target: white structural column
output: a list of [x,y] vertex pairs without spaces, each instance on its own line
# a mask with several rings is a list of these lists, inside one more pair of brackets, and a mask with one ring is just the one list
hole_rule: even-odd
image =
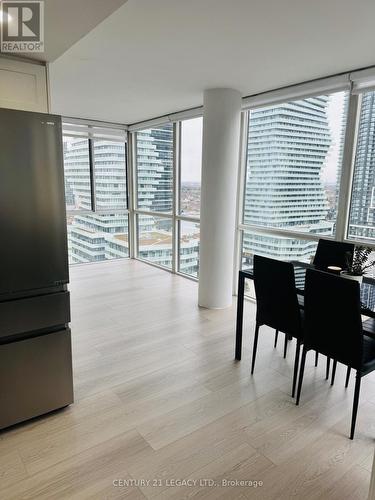
[[232,289],[236,212],[236,202],[240,133],[241,95],[238,91],[231,89],[212,89],[204,91],[203,139],[201,203],[199,293],[199,305],[208,308],[224,308],[230,306],[232,302]]

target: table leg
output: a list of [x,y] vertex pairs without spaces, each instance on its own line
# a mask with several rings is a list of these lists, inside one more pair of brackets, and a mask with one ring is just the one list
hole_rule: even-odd
[[236,331],[235,360],[241,360],[242,348],[242,341],[243,319],[244,297],[245,277],[239,272],[238,288],[237,303],[237,312]]

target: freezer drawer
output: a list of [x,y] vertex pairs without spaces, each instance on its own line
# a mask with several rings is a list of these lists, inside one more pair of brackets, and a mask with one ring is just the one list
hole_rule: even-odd
[[73,391],[71,345],[71,331],[67,328],[56,332],[6,344],[0,345],[0,429],[68,405],[73,402]]
[[2,339],[25,332],[29,332],[59,326],[63,326],[70,322],[70,310],[69,291],[62,292],[23,298],[15,300],[0,302],[0,344]]

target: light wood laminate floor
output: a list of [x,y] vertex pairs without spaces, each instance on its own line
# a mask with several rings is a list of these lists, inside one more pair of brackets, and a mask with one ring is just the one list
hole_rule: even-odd
[[[0,433],[0,496],[1,500],[22,499],[180,499],[193,497],[219,499],[284,499],[361,500],[367,497],[375,434],[375,375],[364,377],[355,441],[348,440],[353,392],[353,379],[347,391],[344,387],[344,367],[339,365],[334,388],[324,380],[324,358],[314,369],[312,353],[308,359],[301,405],[296,407],[290,395],[291,379],[295,344],[290,343],[287,361],[282,358],[283,339],[280,334],[278,349],[273,349],[273,332],[266,328],[261,329],[255,375],[250,377],[250,353],[253,334],[255,306],[249,302],[245,306],[245,336],[243,361],[234,363],[235,306],[225,310],[206,310],[197,308],[197,284],[136,261],[123,261],[74,267],[71,272],[72,323],[75,393],[75,404],[68,408]],[[257,487],[226,482],[242,480],[263,482]]]

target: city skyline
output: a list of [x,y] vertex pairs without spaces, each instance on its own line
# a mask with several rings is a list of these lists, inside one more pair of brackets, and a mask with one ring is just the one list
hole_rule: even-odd
[[[107,140],[94,140],[93,145],[94,182],[96,211],[92,212],[92,194],[91,190],[89,142],[87,138],[64,136],[64,161],[68,232],[69,258],[71,264],[98,261],[129,256],[128,227],[128,216],[125,212],[126,208],[126,172],[125,143]],[[137,135],[137,196],[139,208],[171,215],[173,203],[173,127],[168,125],[141,131]],[[163,267],[172,268],[172,220],[168,217],[155,217],[151,215],[138,215],[137,219],[138,235],[138,256]],[[179,271],[197,278],[199,265],[199,223],[183,221],[179,227]],[[199,208],[200,195],[199,184],[189,181],[181,184],[181,204],[187,211],[199,216]]]
[[[251,265],[252,255],[256,253],[284,259],[308,259],[315,253],[316,243],[305,239],[297,233],[310,233],[330,237],[334,232],[348,100],[345,91],[329,95],[317,96],[257,109],[250,111],[246,184],[244,203],[244,224],[280,228],[296,232],[296,238],[284,238],[243,230],[243,265]],[[69,242],[71,250],[75,246],[76,262],[128,256],[128,219],[116,212],[125,200],[126,183],[124,162],[119,171],[110,140],[106,144],[102,158],[104,162],[101,174],[96,180],[101,207],[113,210],[112,214],[87,213],[74,215],[75,203],[89,211],[91,201],[87,139],[64,138],[66,173],[66,195],[69,212]],[[139,257],[171,269],[172,255],[173,161],[174,135],[172,123],[164,126],[143,130],[137,133],[137,190],[138,208],[162,213],[163,217],[144,215],[137,217]],[[202,118],[181,121],[181,161],[180,194],[181,214],[199,218],[202,135]],[[179,223],[179,270],[198,276],[199,258],[199,223]],[[366,205],[373,215],[373,179],[363,188],[361,201],[357,202],[359,190],[356,174],[353,186],[353,203]],[[371,118],[361,127],[367,130],[374,114],[373,97],[364,97],[362,114]],[[367,158],[367,170],[374,170],[373,160],[359,134],[356,170],[358,170],[359,153],[363,147]],[[367,220],[367,236],[373,224]],[[122,144],[123,163],[126,145]],[[95,162],[101,165],[98,151]],[[112,180],[115,168],[115,189]]]
[[[138,206],[142,209],[165,213],[171,213],[173,201],[173,126],[169,125],[141,131],[137,135],[137,166]],[[181,130],[181,213],[192,211],[194,216],[199,215],[201,163],[202,133],[202,118],[184,121]],[[150,216],[138,217],[139,245],[140,256],[170,268],[172,258],[171,237],[171,222],[167,219],[156,219]],[[81,208],[89,209],[90,201],[88,154],[85,150],[84,143],[77,139],[72,141],[70,155],[74,155],[75,169],[79,164],[80,174],[74,183],[75,195]],[[83,216],[75,216],[70,227],[70,242],[83,247],[82,240],[85,236],[88,241],[87,228],[104,233],[105,246],[109,244],[106,234],[108,229],[95,213]],[[324,99],[324,116],[328,133],[326,140],[326,149],[321,156],[320,179],[325,168],[332,168],[327,160],[334,142],[328,130],[332,128],[328,110],[333,108],[328,98]],[[116,226],[120,233],[110,238],[112,246],[116,240],[120,240],[120,247],[127,245],[128,220],[121,217],[121,227]],[[334,196],[328,197],[323,191],[321,195],[320,202],[322,213],[321,219],[325,219],[329,207],[328,202],[334,203]],[[104,192],[103,207],[111,206],[114,193],[107,193],[105,173],[102,179],[102,188]],[[245,222],[247,212],[254,207],[254,201],[248,191],[245,198]],[[104,154],[113,167],[113,153],[108,149],[111,143],[107,143],[107,150]],[[329,234],[333,228],[331,223],[320,228],[321,234]],[[126,179],[122,179],[122,184],[117,184],[115,196],[119,197],[121,189],[125,187]],[[337,176],[337,168],[331,177],[327,176],[333,185],[333,178]],[[343,103],[337,98],[335,102],[336,110]],[[249,132],[249,146],[250,150],[254,139]],[[67,203],[72,197],[71,190],[67,189]],[[68,175],[70,182],[74,175],[71,169]],[[199,244],[197,241],[195,251],[198,256]],[[69,152],[66,161],[69,170]],[[81,175],[83,170],[86,170],[86,177]],[[259,115],[259,110],[253,112],[255,116]],[[111,222],[119,218],[115,214]],[[76,151],[77,145],[81,144],[80,150]],[[109,258],[114,254],[108,255],[102,258]],[[272,115],[276,108],[272,108]],[[148,236],[153,235],[153,240]]]

